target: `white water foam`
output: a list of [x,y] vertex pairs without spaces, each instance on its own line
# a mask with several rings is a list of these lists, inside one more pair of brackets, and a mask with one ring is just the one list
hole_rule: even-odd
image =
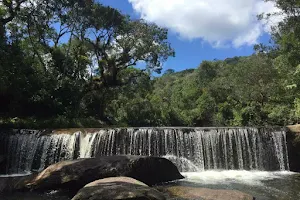
[[264,181],[284,178],[291,175],[295,174],[294,172],[286,171],[269,172],[265,171],[254,171],[234,170],[229,170],[225,171],[214,171],[192,172],[186,172],[181,174],[187,179],[184,179],[184,181],[192,182],[201,184],[216,185],[223,184],[236,183],[240,183],[250,185],[262,185]]
[[181,170],[183,172],[196,172],[201,170],[200,168],[196,166],[193,162],[183,157],[179,157],[172,155],[167,155],[162,157],[165,158],[171,161],[172,162],[177,166],[178,170]]

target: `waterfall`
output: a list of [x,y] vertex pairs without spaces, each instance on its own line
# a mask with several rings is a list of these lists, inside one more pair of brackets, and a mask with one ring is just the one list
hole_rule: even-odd
[[44,131],[20,130],[16,130],[8,133],[4,132],[0,133],[0,155],[7,155],[5,173],[22,173],[32,171],[39,171],[52,164],[64,160],[94,157],[104,155],[130,155],[159,156],[168,158],[178,167],[180,171],[192,171],[215,170],[221,169],[226,170],[262,170],[266,171],[285,170],[289,170],[286,142],[286,134],[284,129],[260,128],[123,128],[121,129],[101,129],[93,132],[83,131],[79,131],[72,134],[62,131],[49,134]]

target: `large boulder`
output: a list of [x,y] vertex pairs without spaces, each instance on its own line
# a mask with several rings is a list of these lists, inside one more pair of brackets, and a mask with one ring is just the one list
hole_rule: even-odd
[[184,199],[196,200],[255,200],[255,198],[248,194],[239,191],[233,190],[219,190],[204,188],[185,187],[181,186],[172,186],[168,187],[164,187],[163,189],[159,189],[167,193],[172,197]]
[[27,188],[23,187],[31,182],[36,176],[36,175],[33,174],[33,175],[22,176],[10,177],[0,177],[0,194],[3,193],[7,193],[12,192],[18,190],[23,190]]
[[152,185],[184,178],[179,172],[176,166],[170,161],[164,158],[152,157],[130,156],[105,156],[96,158],[82,159],[70,161],[65,161],[51,165],[34,178],[31,182],[26,184],[26,187],[35,190],[44,190],[65,188],[70,189],[77,190],[81,188],[85,185],[96,180],[111,177],[125,176],[134,178],[147,184],[148,185]]
[[287,144],[288,152],[290,171],[300,172],[300,125],[294,125],[292,126],[288,126],[287,129]]
[[166,200],[165,196],[155,189],[149,187],[145,184],[141,182],[131,178],[125,177],[113,177],[111,178],[101,179],[88,184],[83,188],[74,196],[72,200],[130,200],[139,200],[143,199],[156,200]]

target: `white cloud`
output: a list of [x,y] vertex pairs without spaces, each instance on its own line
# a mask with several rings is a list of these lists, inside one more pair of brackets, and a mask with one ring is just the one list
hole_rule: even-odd
[[[257,15],[263,12],[267,13],[272,12],[277,10],[271,2],[266,3],[261,0],[128,0],[132,5],[135,11],[139,13],[141,17],[150,22],[154,22],[161,26],[163,26],[179,34],[181,38],[192,39],[200,38],[215,47],[230,46],[239,47],[245,45],[252,45],[258,42],[259,37],[265,32],[270,31],[270,26],[263,21],[257,21]],[[274,23],[277,23],[281,19],[276,18]]]

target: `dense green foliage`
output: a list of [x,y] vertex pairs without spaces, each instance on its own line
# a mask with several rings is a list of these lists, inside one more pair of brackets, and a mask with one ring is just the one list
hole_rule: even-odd
[[0,124],[22,127],[63,127],[112,125],[121,126],[240,126],[283,125],[297,123],[300,115],[300,2],[293,0],[273,0],[281,11],[280,13],[263,14],[258,17],[267,20],[274,15],[284,16],[283,21],[273,28],[272,41],[270,45],[255,45],[256,53],[251,56],[230,58],[223,61],[203,61],[198,68],[179,72],[169,69],[160,77],[153,77],[151,72],[160,72],[162,64],[170,56],[174,56],[174,52],[167,41],[167,30],[140,20],[133,20],[114,9],[93,1],[53,0],[3,0],[0,8]]
[[[141,20],[132,20],[115,9],[101,5],[96,1],[52,0],[48,1],[40,0],[2,0],[0,6],[0,113],[4,121],[17,121],[14,119],[36,119],[40,121],[52,119],[69,119],[66,124],[73,119],[91,117],[109,123],[118,121],[114,114],[121,112],[114,107],[119,102],[115,99],[133,99],[128,97],[134,89],[143,87],[140,83],[144,79],[149,79],[149,72],[160,72],[162,64],[169,56],[174,56],[174,52],[167,41],[167,30]],[[142,92],[148,88],[142,88],[140,98],[145,96]],[[144,63],[139,65],[139,69],[132,68],[139,63]],[[125,93],[126,97],[120,96],[119,93]],[[124,109],[131,110],[132,106]]]
[[[168,113],[167,116],[175,118],[175,121],[167,120],[171,125],[206,126],[242,126],[269,125],[282,125],[297,122],[295,102],[293,101],[298,97],[297,93],[292,93],[296,90],[284,86],[285,81],[290,78],[288,74],[281,74],[277,67],[277,59],[270,59],[267,55],[261,54],[248,57],[238,57],[221,61],[203,62],[197,70],[164,75],[164,76],[156,80],[154,94],[168,100],[165,106],[160,106],[160,109]],[[160,105],[165,105],[161,101]]]

